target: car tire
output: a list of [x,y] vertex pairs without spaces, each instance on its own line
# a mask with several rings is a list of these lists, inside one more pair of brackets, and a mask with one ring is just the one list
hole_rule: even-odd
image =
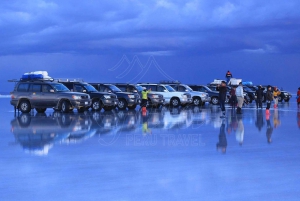
[[100,111],[102,109],[102,105],[101,101],[97,100],[94,100],[92,103],[91,107],[93,111]]
[[180,105],[180,100],[177,98],[172,98],[170,102],[171,106],[174,107],[179,107]]
[[283,100],[281,96],[278,96],[278,102],[282,102]]
[[63,101],[61,105],[61,111],[64,113],[68,113],[70,110],[70,103],[67,101]]
[[125,110],[127,106],[127,102],[123,99],[119,99],[118,106],[117,104],[118,109],[123,110]]
[[18,118],[19,125],[24,128],[29,126],[31,122],[31,118],[30,114],[24,113],[25,114],[21,114]]
[[44,113],[45,112],[47,108],[35,108],[35,110],[39,113]]
[[211,103],[214,105],[218,105],[219,104],[219,100],[218,97],[212,97],[211,99]]
[[29,113],[31,110],[31,106],[29,102],[30,101],[24,100],[22,100],[19,105],[19,108],[22,113]]
[[196,106],[201,106],[202,104],[202,100],[200,98],[196,97],[193,99],[193,105]]

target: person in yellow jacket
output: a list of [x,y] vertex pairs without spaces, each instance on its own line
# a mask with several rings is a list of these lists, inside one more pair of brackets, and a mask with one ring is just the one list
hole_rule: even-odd
[[278,89],[277,87],[274,87],[273,95],[274,99],[274,108],[277,108],[278,106],[278,97],[281,93]]
[[148,93],[151,92],[151,87],[148,91],[144,86],[142,93],[141,91],[142,97],[142,101],[141,105],[142,107],[146,107],[148,98]]

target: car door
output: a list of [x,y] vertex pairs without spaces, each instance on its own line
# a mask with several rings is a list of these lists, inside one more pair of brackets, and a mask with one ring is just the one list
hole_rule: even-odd
[[54,91],[55,91],[51,85],[47,84],[42,84],[42,90],[41,95],[40,97],[43,102],[44,102],[47,107],[55,107],[57,102],[56,96]]
[[33,109],[36,106],[40,106],[44,104],[43,101],[42,99],[41,101],[41,87],[42,85],[38,83],[34,83],[30,84],[29,88],[28,92],[29,90],[29,95]]

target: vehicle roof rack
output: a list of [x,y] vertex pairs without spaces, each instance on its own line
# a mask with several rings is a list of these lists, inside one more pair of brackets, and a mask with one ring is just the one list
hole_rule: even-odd
[[158,83],[163,84],[181,84],[181,82],[177,80],[162,80]]
[[81,78],[58,78],[54,80],[57,80],[55,81],[62,82],[83,82],[85,81]]

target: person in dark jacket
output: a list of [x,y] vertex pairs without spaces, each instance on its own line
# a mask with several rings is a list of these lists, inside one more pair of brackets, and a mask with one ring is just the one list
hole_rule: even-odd
[[231,90],[230,91],[230,100],[229,100],[232,106],[232,109],[236,109],[235,108],[237,104],[236,90],[236,86],[232,86]]
[[257,109],[260,108],[262,109],[262,104],[263,94],[263,90],[262,86],[258,86],[258,89],[256,91],[256,97],[257,95],[256,102],[256,107]]
[[271,105],[271,101],[273,101],[273,94],[271,90],[271,86],[269,85],[267,86],[266,99],[267,104],[266,111],[266,115],[270,115],[270,114],[269,110]]
[[222,115],[221,118],[225,118],[226,117],[225,114],[225,103],[227,92],[227,88],[226,83],[227,82],[223,81],[220,83],[222,84],[217,86],[217,91],[219,91],[219,103],[222,111]]

